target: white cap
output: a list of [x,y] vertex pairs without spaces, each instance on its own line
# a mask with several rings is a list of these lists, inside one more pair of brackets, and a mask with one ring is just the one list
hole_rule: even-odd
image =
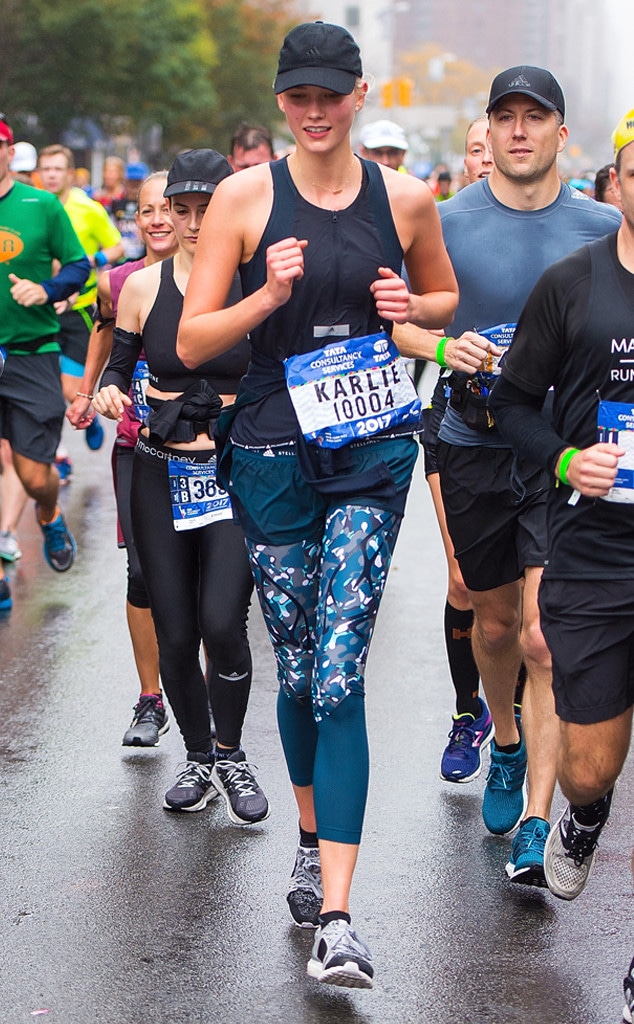
[[17,172],[29,172],[35,170],[37,163],[37,150],[33,145],[27,142],[16,142],[14,148],[15,152],[10,164],[10,170]]
[[409,147],[408,141],[402,128],[396,123],[390,120],[379,120],[364,125],[361,131],[360,138],[361,145],[369,150],[389,147],[399,150],[406,151]]

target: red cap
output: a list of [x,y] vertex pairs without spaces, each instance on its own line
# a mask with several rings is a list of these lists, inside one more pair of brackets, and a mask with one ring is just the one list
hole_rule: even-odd
[[0,117],[0,141],[6,141],[9,145],[13,145],[14,140],[13,133],[10,127],[1,114]]

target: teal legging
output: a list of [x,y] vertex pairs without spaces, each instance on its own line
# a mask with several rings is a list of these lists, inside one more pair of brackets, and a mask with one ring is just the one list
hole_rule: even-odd
[[331,508],[325,519],[322,542],[302,541],[284,545],[265,545],[247,541],[258,595],[276,657],[280,692],[278,698],[278,719],[281,738],[291,780],[297,786],[313,785],[318,836],[323,839],[353,844],[360,842],[368,785],[369,761],[364,702],[364,673],[369,647],[402,517],[391,512],[366,506],[342,505]]

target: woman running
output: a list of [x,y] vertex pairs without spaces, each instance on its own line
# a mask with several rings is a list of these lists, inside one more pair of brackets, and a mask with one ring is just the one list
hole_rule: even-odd
[[[143,415],[142,406],[138,403],[125,407],[122,420],[118,424],[112,459],[120,539],[127,552],[127,587],[126,614],[141,690],[131,724],[124,734],[123,746],[155,747],[170,726],[160,687],[157,641],[147,592],[132,533],[130,496],[133,458],[140,425],[135,408]],[[151,173],[141,185],[135,218],[139,234],[146,248],[146,256],[136,261],[129,261],[101,274],[98,285],[99,312],[97,322],[92,330],[80,390],[65,415],[76,429],[85,429],[92,420],[92,396],[111,351],[119,298],[124,282],[130,274],[173,255],[178,247],[164,193],[167,180],[167,170]],[[142,401],[142,391],[147,375],[145,360],[141,359],[133,375],[133,390]]]
[[[179,247],[174,257],[129,276],[120,295],[112,355],[94,405],[100,413],[120,421],[131,401],[127,392],[142,347],[150,373],[145,399],[150,410],[138,437],[134,458],[131,493],[133,534],[149,596],[158,642],[161,679],[185,742],[188,759],[174,786],[166,793],[164,806],[171,811],[201,811],[218,793],[224,796],[231,821],[250,825],[269,816],[268,802],[240,745],[251,680],[251,660],[246,626],[252,581],[243,533],[233,520],[228,496],[216,486],[212,427],[224,402],[232,402],[249,357],[249,343],[243,336],[218,357],[206,360],[194,372],[182,364],[175,352],[177,328],[203,216],[217,183],[232,173],[227,160],[214,150],[194,150],[178,157],[169,173],[165,194]],[[210,698],[217,731],[217,744],[212,743],[205,677],[200,662],[201,639],[211,663]],[[240,297],[238,284],[229,301]]]
[[[205,220],[183,310],[177,352],[190,367],[221,353],[249,331],[253,357],[230,416],[222,416],[217,436],[224,445],[221,470],[246,535],[257,589],[277,661],[280,688],[277,706],[280,734],[299,811],[300,838],[288,901],[296,924],[318,927],[307,972],[319,981],[368,989],[374,983],[371,953],[350,925],[349,894],[361,834],[368,783],[369,761],[364,705],[364,672],[368,650],[416,459],[411,394],[390,338],[380,330],[405,319],[433,329],[450,321],[457,303],[457,286],[443,243],[434,198],[424,182],[354,156],[349,139],[356,111],[362,108],[367,90],[358,47],[346,29],[318,22],[294,27],[283,43],[274,88],[297,146],[289,158],[241,172],[218,187]],[[237,267],[241,274],[245,299],[223,309]],[[399,274],[404,258],[412,293]],[[329,365],[338,369],[334,378],[319,375]]]

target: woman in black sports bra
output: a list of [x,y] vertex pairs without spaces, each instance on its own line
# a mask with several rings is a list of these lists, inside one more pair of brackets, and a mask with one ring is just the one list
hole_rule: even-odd
[[[392,322],[410,321],[434,329],[451,322],[457,301],[457,285],[442,239],[438,215],[430,189],[416,178],[358,159],[351,149],[350,131],[367,93],[357,44],[344,28],[319,22],[297,26],[284,40],[274,88],[297,145],[294,154],[276,163],[253,168],[221,183],[209,207],[187,292],[178,340],[178,355],[192,367],[223,351],[249,331],[253,357],[230,416],[222,414],[216,435],[222,447],[219,469],[246,535],[256,587],[275,653],[280,684],[277,707],[280,734],[299,813],[300,839],[287,900],[295,923],[318,928],[307,972],[318,981],[361,988],[373,987],[372,955],[350,924],[349,893],[359,845],[368,784],[369,761],[364,704],[364,670],[371,637],[416,458],[417,399],[389,336]],[[245,298],[230,308],[223,308],[236,269],[240,270]],[[412,292],[399,274],[404,258]],[[334,364],[342,371],[327,378],[321,371]]]
[[[213,426],[224,404],[232,403],[249,358],[249,341],[243,336],[232,347],[192,371],[176,355],[176,335],[203,215],[216,184],[233,172],[225,158],[213,150],[198,150],[179,155],[170,171],[165,192],[179,246],[176,256],[131,275],[121,291],[111,358],[94,405],[104,415],[119,421],[131,401],[127,392],[142,347],[145,351],[149,374],[141,428],[134,456],[131,497],[133,533],[150,599],[158,640],[161,679],[185,742],[188,761],[165,797],[164,808],[174,811],[199,811],[219,793],[225,797],[229,816],[236,824],[252,824],[269,816],[268,802],[240,745],[251,680],[251,658],[247,636],[247,614],[253,585],[242,530],[233,519],[228,494],[217,486]],[[212,743],[205,678],[200,663],[201,640],[208,658],[209,696],[217,730],[217,744]],[[235,302],[242,294],[237,280],[228,299]]]

